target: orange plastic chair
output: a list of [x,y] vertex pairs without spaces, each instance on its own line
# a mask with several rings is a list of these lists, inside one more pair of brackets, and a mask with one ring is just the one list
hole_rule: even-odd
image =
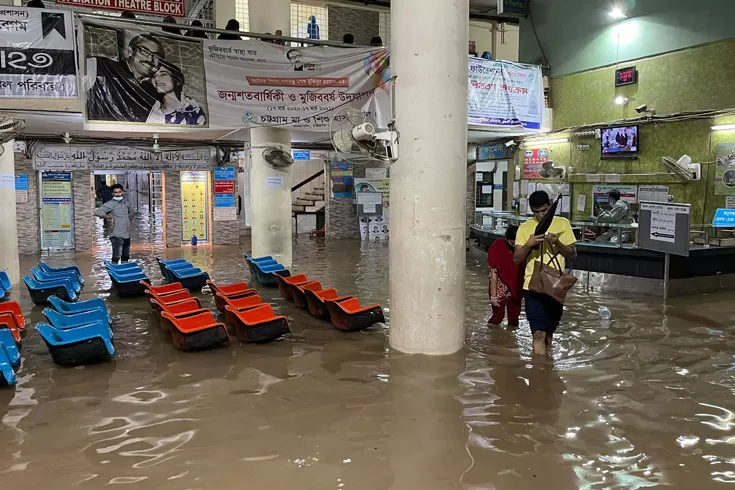
[[9,329],[12,335],[15,342],[19,347],[22,342],[23,338],[21,332],[17,324],[16,319],[12,313],[0,313],[0,329],[6,328]]
[[381,305],[361,306],[357,298],[353,297],[342,301],[326,300],[326,306],[329,311],[332,324],[336,328],[340,330],[349,332],[362,330],[371,326],[376,323],[385,322],[383,310]]
[[153,286],[144,281],[139,282],[145,287],[146,291],[151,293],[155,295],[162,295],[172,293],[184,289],[181,283],[177,282],[163,285],[159,286]]
[[[262,299],[258,294],[239,298],[225,298],[224,301],[225,305],[224,309],[227,323],[231,325],[235,324],[236,320],[231,310],[238,311],[244,311],[264,304]],[[227,310],[226,306],[230,306],[230,311]]]
[[293,276],[283,277],[278,274],[274,274],[278,284],[281,295],[284,298],[288,301],[293,302],[293,286],[301,285],[309,282],[305,274],[300,274]]
[[242,311],[237,311],[227,304],[226,309],[227,313],[233,318],[233,326],[237,337],[241,342],[263,343],[275,340],[283,335],[290,333],[288,322],[285,316],[275,316],[273,310],[270,304],[264,304],[253,308]]
[[305,292],[306,290],[317,291],[324,289],[319,281],[311,281],[304,284],[292,287],[293,299],[294,304],[299,307],[303,309],[308,309],[308,303]]
[[[154,309],[162,313],[165,312],[172,316],[179,318],[203,312],[209,312],[209,310],[202,308],[198,298],[193,298],[169,304],[162,304],[152,298],[150,301]],[[162,315],[160,324],[162,328],[167,331],[170,331],[173,327],[169,321],[167,321]]]
[[252,288],[240,291],[239,293],[225,294],[217,290],[214,294],[216,307],[221,312],[225,313],[225,305],[227,299],[237,299],[257,295],[257,290]]
[[337,301],[338,302],[353,298],[353,296],[339,296],[335,288],[330,288],[318,291],[305,290],[305,295],[307,299],[309,312],[315,317],[320,319],[330,321],[330,314],[325,302],[327,300]]
[[226,296],[229,296],[241,293],[247,291],[251,289],[245,282],[241,282],[230,284],[218,285],[212,281],[208,279],[207,284],[213,292],[219,292]]
[[162,318],[171,324],[171,333],[174,345],[179,349],[188,351],[209,349],[221,346],[229,343],[229,335],[225,325],[216,321],[211,313],[207,310],[198,313],[183,317],[178,317],[166,312],[162,312]]
[[186,290],[169,295],[151,297],[149,301],[153,309],[158,312],[163,311],[162,306],[170,306],[179,303],[186,302],[190,300],[194,300],[201,306],[200,300],[189,293],[187,289]]
[[25,330],[26,326],[25,320],[20,306],[17,302],[13,301],[8,302],[0,303],[0,313],[7,313],[11,314],[14,318],[17,328],[21,331]]

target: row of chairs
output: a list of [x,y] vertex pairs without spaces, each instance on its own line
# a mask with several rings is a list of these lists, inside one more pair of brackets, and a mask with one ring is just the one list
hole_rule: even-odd
[[209,276],[207,272],[196,267],[190,262],[182,258],[173,260],[164,260],[156,258],[162,275],[167,282],[172,283],[179,283],[184,288],[190,291],[199,291],[205,286]]
[[173,343],[179,350],[190,351],[204,350],[222,346],[228,344],[230,340],[226,326],[222,323],[218,322],[210,310],[201,307],[200,300],[192,295],[179,281],[160,286],[153,286],[147,283],[142,283],[146,289],[151,307],[160,314],[161,327],[171,334]]
[[226,285],[218,285],[208,280],[208,285],[215,298],[215,303],[219,311],[225,315],[226,322],[233,327],[236,337],[242,342],[263,343],[273,341],[286,334],[290,333],[289,323],[286,317],[275,314],[271,305],[264,302],[255,289],[251,288],[244,282]]
[[131,262],[116,264],[109,261],[105,261],[105,265],[113,286],[118,296],[123,297],[135,297],[145,294],[145,289],[141,284],[141,282],[151,283],[149,279],[138,263]]
[[266,256],[255,258],[244,253],[245,258],[250,270],[252,277],[260,284],[267,287],[277,287],[278,285],[275,275],[277,274],[283,277],[290,276],[290,271],[271,256]]
[[84,282],[81,272],[77,266],[58,267],[57,268],[49,266],[42,261],[38,261],[38,268],[32,268],[31,271],[32,276],[24,276],[23,280],[29,292],[33,302],[40,305],[47,304],[49,296],[55,296],[69,302],[76,302],[84,286]]
[[0,271],[0,301],[4,301],[10,298],[10,294],[12,289],[12,285],[6,271]]
[[20,366],[21,362],[21,356],[20,352],[25,335],[26,329],[26,323],[20,307],[18,303],[14,301],[0,303],[0,385],[14,385],[16,382],[16,373]]
[[109,361],[115,357],[116,352],[113,344],[114,336],[112,328],[112,319],[104,302],[100,297],[85,301],[69,302],[55,296],[48,297],[49,308],[45,308],[42,313],[48,322],[38,322],[35,327],[48,347],[51,357],[57,365],[69,367],[92,364]]
[[378,323],[385,323],[383,308],[379,305],[361,306],[359,300],[353,296],[340,296],[334,288],[324,289],[319,281],[309,280],[305,274],[284,277],[276,273],[275,277],[282,297],[300,307],[309,311],[314,317],[331,322],[334,327],[343,331],[359,331]]

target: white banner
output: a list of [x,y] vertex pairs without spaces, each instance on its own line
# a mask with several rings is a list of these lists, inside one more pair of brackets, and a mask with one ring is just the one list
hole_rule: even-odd
[[36,147],[33,157],[33,169],[47,171],[96,170],[153,170],[157,171],[168,170],[210,170],[214,164],[214,150],[209,147],[183,148],[168,148],[162,147],[159,152],[154,152],[149,149],[129,146],[99,145],[68,145],[39,143]]
[[116,131],[156,130],[150,126],[173,126],[196,128],[236,129],[245,127],[280,126],[316,131],[328,131],[331,119],[337,109],[356,107],[370,113],[379,126],[386,127],[390,117],[390,73],[387,49],[343,49],[324,47],[295,48],[257,41],[205,40],[172,36],[159,30],[139,29],[113,22],[84,20],[81,24],[79,44],[84,65],[85,129]]
[[77,88],[76,59],[74,49],[74,33],[71,12],[65,11],[0,6],[0,98],[75,98],[79,96]]
[[468,123],[476,125],[522,127],[526,129],[540,129],[544,111],[543,82],[541,68],[538,66],[470,57],[469,64]]

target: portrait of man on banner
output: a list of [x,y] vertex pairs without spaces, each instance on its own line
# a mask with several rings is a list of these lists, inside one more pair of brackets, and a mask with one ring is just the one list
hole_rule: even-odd
[[87,122],[96,123],[119,123],[161,125],[180,125],[200,127],[208,127],[208,114],[206,96],[206,82],[202,60],[202,43],[198,40],[183,40],[164,33],[96,26],[84,24],[85,62],[85,110]]

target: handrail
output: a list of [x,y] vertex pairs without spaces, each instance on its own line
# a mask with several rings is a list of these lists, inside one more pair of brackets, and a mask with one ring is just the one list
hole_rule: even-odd
[[174,24],[143,19],[130,19],[119,17],[113,17],[106,15],[77,12],[72,13],[76,16],[102,20],[110,22],[123,23],[140,26],[139,25],[172,28],[176,28],[184,30],[192,30],[215,34],[223,34],[236,35],[259,39],[265,41],[282,41],[319,46],[327,46],[345,48],[365,48],[366,46],[353,45],[334,41],[299,38],[290,37],[231,30],[193,26],[182,24]]
[[297,184],[291,188],[291,192],[295,191],[319,177],[325,173],[325,169],[322,169],[298,184]]

